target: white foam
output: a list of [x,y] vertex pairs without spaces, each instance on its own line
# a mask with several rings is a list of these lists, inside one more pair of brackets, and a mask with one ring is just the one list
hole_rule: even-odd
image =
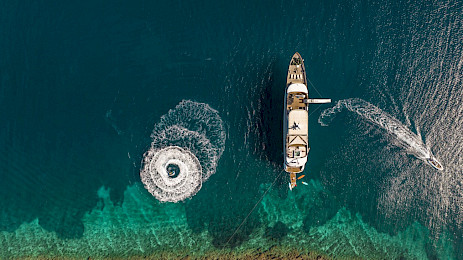
[[[215,173],[218,161],[224,151],[226,136],[222,121],[217,111],[206,104],[185,100],[166,114],[162,116],[159,123],[155,125],[153,132],[151,136],[153,140],[149,151],[145,153],[142,169],[140,175],[146,189],[154,196],[161,201],[177,202],[193,196],[200,190],[202,183]],[[180,174],[174,178],[168,176],[167,167],[170,163],[179,166]]]
[[357,114],[371,123],[385,130],[397,140],[394,144],[405,149],[409,153],[422,160],[426,160],[426,158],[430,158],[432,154],[429,148],[425,145],[420,136],[414,133],[398,120],[375,106],[359,98],[354,98],[350,99],[339,100],[334,107],[326,109],[321,114],[318,121],[322,126],[327,126],[333,119],[337,113],[341,112],[344,108]]
[[[175,146],[171,146],[159,150],[151,149],[144,156],[143,167],[140,173],[141,179],[148,191],[159,200],[165,202],[176,202],[192,196],[200,190],[202,183],[202,171],[201,166],[197,158],[190,151]],[[179,172],[177,177],[173,178],[169,177],[167,167],[170,164],[176,164],[179,168]]]

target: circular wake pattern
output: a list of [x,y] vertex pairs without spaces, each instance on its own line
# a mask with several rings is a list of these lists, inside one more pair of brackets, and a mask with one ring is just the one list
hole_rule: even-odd
[[224,150],[226,137],[223,123],[217,111],[206,104],[185,100],[161,117],[159,124],[155,125],[152,135],[152,141],[151,148],[144,154],[143,165],[140,174],[146,189],[159,200],[165,202],[177,202],[193,196],[200,190],[202,183],[215,173],[218,161]]
[[144,157],[144,166],[140,174],[142,181],[150,193],[161,201],[166,202],[176,202],[192,196],[200,190],[202,183],[201,165],[196,157],[190,152],[179,147],[171,146],[158,150],[149,150]]
[[203,169],[203,180],[207,180],[215,172],[217,164],[224,150],[226,137],[225,130],[221,119],[217,111],[204,103],[200,103],[187,100],[183,100],[175,108],[168,111],[168,113],[162,116],[159,123],[155,125],[153,132],[151,136],[153,140],[152,146],[156,148],[161,148],[169,146],[177,146],[186,148],[194,154],[199,160]]
[[215,171],[216,166],[218,159],[218,155],[214,152],[214,148],[210,142],[205,136],[198,133],[179,126],[170,126],[165,129],[158,132],[153,137],[152,146],[160,148],[171,146],[177,146],[182,147],[187,149],[197,156],[200,160],[201,166],[203,169],[203,179],[208,179]]

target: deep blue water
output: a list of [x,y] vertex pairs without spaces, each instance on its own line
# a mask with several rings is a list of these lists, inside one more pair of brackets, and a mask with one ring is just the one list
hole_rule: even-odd
[[[100,255],[104,247],[106,256],[148,255],[165,246],[160,238],[181,239],[182,247],[194,243],[193,251],[230,248],[234,250],[301,241],[297,247],[318,250],[332,256],[370,258],[462,258],[463,250],[462,133],[463,5],[457,1],[427,2],[389,1],[260,1],[224,2],[220,1],[108,2],[80,1],[75,3],[43,1],[32,3],[21,1],[3,1],[0,5],[0,97],[0,257]],[[223,121],[226,133],[225,147],[215,172],[194,197],[178,204],[160,203],[143,188],[139,174],[144,153],[149,149],[154,125],[183,100],[206,103],[217,111]],[[445,166],[444,172],[438,172],[396,144],[396,137],[349,111],[340,112],[328,127],[318,124],[320,112],[334,105],[315,105],[310,107],[309,136],[311,147],[305,180],[311,183],[292,192],[287,191],[288,176],[284,174],[235,234],[236,229],[282,170],[282,117],[285,80],[289,58],[297,51],[304,57],[311,97],[328,97],[335,101],[351,98],[360,98],[376,106],[401,122],[411,131],[420,134],[424,142]],[[267,237],[277,222],[290,230],[275,240]],[[151,242],[129,250],[124,245],[147,240]],[[117,227],[124,235],[116,236],[110,227]],[[29,242],[23,251],[14,249]],[[71,250],[60,253],[60,245]],[[90,240],[95,248],[84,247]],[[324,229],[331,235],[323,239]]]

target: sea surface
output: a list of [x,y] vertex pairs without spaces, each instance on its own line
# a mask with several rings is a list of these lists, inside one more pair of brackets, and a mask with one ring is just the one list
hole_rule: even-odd
[[[294,251],[303,256],[348,259],[463,259],[463,3],[459,1],[157,1],[37,1],[3,0],[0,6],[0,259],[31,257],[57,258],[121,258],[242,257],[265,253],[288,259]],[[332,98],[332,104],[310,105],[309,138],[311,149],[304,177],[293,191],[288,190],[288,175],[283,172],[282,121],[286,74],[290,58],[297,51],[304,57],[311,98]],[[147,190],[140,177],[146,153],[168,145],[182,146],[198,159],[202,172],[201,183],[180,202],[163,202]],[[438,171],[425,162],[431,153],[443,164],[444,170]]]

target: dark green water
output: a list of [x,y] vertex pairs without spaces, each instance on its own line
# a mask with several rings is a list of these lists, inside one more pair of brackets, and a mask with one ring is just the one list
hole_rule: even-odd
[[[240,251],[277,245],[290,245],[299,250],[316,250],[334,257],[377,259],[463,259],[462,122],[463,4],[457,1],[432,2],[378,1],[244,1],[240,3],[215,1],[109,2],[80,1],[75,3],[43,1],[33,3],[7,0],[0,3],[0,238],[0,259],[29,256],[70,257],[100,256],[119,257],[151,255],[163,250],[203,255],[216,250]],[[179,203],[161,203],[142,186],[139,176],[143,154],[151,147],[153,127],[183,100],[205,103],[217,111],[223,123],[226,141],[215,171],[192,198]],[[403,123],[404,127],[417,134],[445,167],[444,171],[437,171],[415,156],[412,148],[404,150],[397,137],[368,120],[348,111],[340,112],[328,127],[323,127],[317,122],[321,112],[333,105],[311,105],[309,122],[311,150],[304,180],[310,185],[299,185],[292,193],[287,190],[288,178],[284,173],[250,215],[250,211],[282,170],[282,116],[285,80],[289,59],[297,50],[305,60],[307,75],[314,85],[308,87],[312,97],[331,97],[333,101],[360,97]],[[209,120],[204,119],[197,125],[207,125]],[[234,233],[246,216],[246,222]]]

